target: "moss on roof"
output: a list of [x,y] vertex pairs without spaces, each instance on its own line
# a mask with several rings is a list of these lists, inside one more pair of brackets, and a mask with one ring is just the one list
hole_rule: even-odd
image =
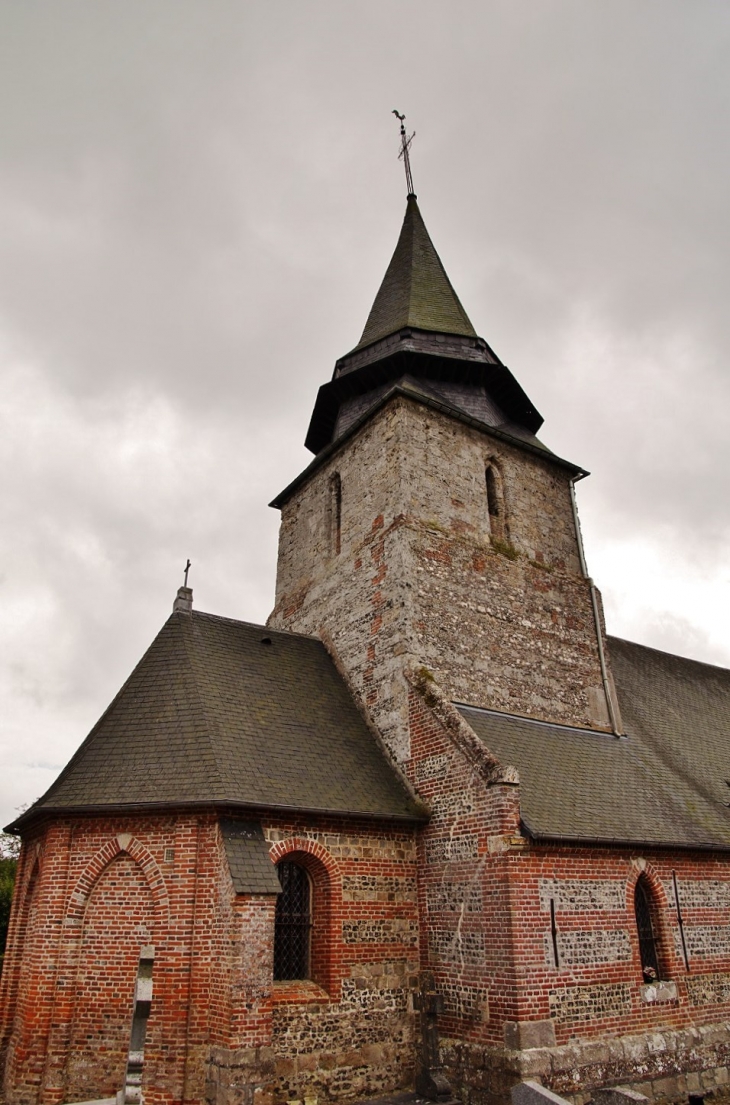
[[457,335],[476,337],[475,331],[451,284],[422,219],[415,196],[411,195],[408,199],[405,217],[396,248],[374,302],[359,344],[359,348],[406,327]]

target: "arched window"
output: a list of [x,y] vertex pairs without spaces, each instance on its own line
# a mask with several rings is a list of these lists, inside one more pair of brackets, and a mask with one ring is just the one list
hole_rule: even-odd
[[306,979],[310,977],[310,938],[312,925],[311,904],[311,886],[309,876],[305,868],[296,862],[283,860],[276,867],[282,889],[277,900],[275,919],[274,960],[274,980]]
[[328,488],[328,504],[327,508],[330,551],[330,556],[338,556],[341,550],[342,488],[340,474],[335,472],[329,479]]
[[650,888],[646,879],[642,876],[637,881],[634,894],[634,902],[642,971],[644,982],[649,983],[657,981],[660,976],[658,946],[652,914],[652,904]]
[[490,533],[495,539],[501,540],[505,539],[505,515],[501,476],[498,469],[494,463],[490,461],[485,468],[485,478],[489,527]]

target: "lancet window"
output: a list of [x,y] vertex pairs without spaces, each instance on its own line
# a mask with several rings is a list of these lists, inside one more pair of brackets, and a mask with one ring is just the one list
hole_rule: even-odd
[[486,466],[485,471],[486,496],[489,527],[490,535],[499,541],[506,537],[504,499],[501,475],[498,466],[491,460]]
[[647,984],[659,980],[660,972],[658,946],[652,914],[652,902],[650,888],[647,881],[644,877],[640,877],[636,884],[634,895],[635,914],[638,936],[643,979]]

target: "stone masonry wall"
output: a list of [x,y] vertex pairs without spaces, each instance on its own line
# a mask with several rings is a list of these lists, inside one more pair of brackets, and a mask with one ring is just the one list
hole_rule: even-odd
[[[545,458],[530,454],[406,398],[396,398],[378,413],[300,487],[282,508],[276,603],[270,622],[277,627],[328,636],[398,762],[408,759],[407,690],[402,672],[409,666],[429,667],[446,694],[458,701],[571,724],[606,727],[607,718],[588,583],[581,575],[566,471]],[[503,511],[498,538],[487,505],[485,469],[490,463],[499,471]],[[339,554],[332,539],[330,500],[333,473],[339,474],[341,490],[341,537]]]
[[[328,632],[353,684],[372,714],[397,761],[408,757],[407,692],[401,668],[415,653],[415,639],[412,627],[412,572],[407,548],[399,533],[405,524],[403,478],[404,448],[400,431],[400,406],[390,406],[350,440],[346,450],[336,455],[290,498],[282,511],[277,572],[276,605],[270,619],[272,626],[318,635]],[[339,554],[333,539],[331,521],[332,476],[338,472],[341,480],[341,537]]]
[[[432,808],[432,819],[419,835],[419,886],[422,932],[422,964],[433,969],[445,1009],[440,1021],[443,1062],[453,1085],[465,1102],[507,1102],[510,1086],[523,1077],[537,1077],[554,1091],[587,1101],[591,1087],[626,1081],[659,1098],[680,1098],[688,1085],[706,1089],[723,1083],[730,1053],[726,1002],[730,993],[728,942],[730,932],[729,859],[717,854],[535,845],[519,831],[519,788],[506,767],[474,749],[428,674],[412,676],[408,775]],[[634,910],[634,886],[642,874],[651,888],[661,981],[648,987],[643,980]],[[677,897],[686,943],[681,942]]]
[[[708,897],[707,890],[730,879],[727,857],[655,851],[551,848],[527,844],[520,847],[510,844],[509,900],[515,923],[513,949],[517,991],[515,1021],[502,1023],[503,1045],[500,1049],[496,1032],[450,1033],[444,1044],[445,1063],[467,1101],[501,1101],[517,1077],[537,1078],[556,1092],[585,1102],[594,1087],[625,1082],[658,1100],[672,1100],[727,1084],[730,1040],[726,1003],[730,994],[730,961],[726,937],[730,930],[730,907],[724,894]],[[652,987],[643,982],[633,902],[634,883],[642,873],[650,882],[662,981]],[[673,884],[673,872],[677,879],[688,958],[685,962]],[[690,934],[709,929],[720,938],[693,942]],[[485,998],[492,1007],[490,987]]]
[[[273,990],[273,1028],[274,1076],[269,1087],[275,1101],[327,1101],[379,1095],[412,1086],[414,1043],[411,993],[416,981],[419,963],[419,944],[415,833],[412,829],[377,827],[367,823],[317,823],[304,819],[289,821],[266,821],[264,828],[275,859],[290,857],[309,865],[313,889],[312,982],[275,984]],[[325,932],[326,940],[318,947],[316,934]]]

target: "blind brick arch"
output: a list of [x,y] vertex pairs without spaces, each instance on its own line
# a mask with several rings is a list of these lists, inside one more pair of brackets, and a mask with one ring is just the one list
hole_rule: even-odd
[[[82,919],[78,933],[73,1015],[70,1027],[66,1095],[69,1100],[88,1100],[114,1096],[123,1084],[129,1047],[135,987],[141,946],[154,943],[156,932],[156,905],[144,868],[126,848],[117,848],[84,897]],[[154,1002],[149,1027],[153,1029],[155,1011]]]
[[94,886],[110,863],[122,853],[127,853],[139,867],[147,883],[160,920],[166,920],[169,914],[169,900],[164,878],[154,858],[147,848],[128,834],[120,834],[108,841],[93,857],[78,880],[70,896],[66,916],[67,924],[81,924],[88,900]]

